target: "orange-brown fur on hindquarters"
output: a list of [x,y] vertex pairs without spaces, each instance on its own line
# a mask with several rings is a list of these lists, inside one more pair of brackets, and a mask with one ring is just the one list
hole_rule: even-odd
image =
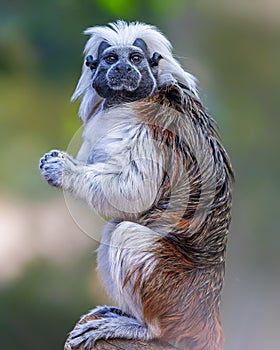
[[[155,247],[158,253],[159,260],[157,265],[147,280],[143,284],[139,283],[136,287],[140,292],[143,303],[144,315],[145,321],[155,329],[162,330],[157,336],[164,341],[170,341],[177,340],[175,345],[181,349],[200,350],[222,350],[224,345],[223,333],[218,312],[219,302],[220,287],[215,286],[215,279],[219,278],[220,272],[214,268],[207,271],[195,270],[190,262],[183,258],[178,259],[178,253],[174,247],[170,247],[167,242],[160,242],[162,248]],[[210,281],[210,285],[204,289],[202,286]]]

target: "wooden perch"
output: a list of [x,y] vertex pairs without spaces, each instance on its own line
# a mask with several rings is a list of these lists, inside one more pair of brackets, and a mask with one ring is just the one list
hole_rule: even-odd
[[[156,340],[152,341],[148,341],[146,342],[137,340],[117,339],[111,339],[109,340],[101,340],[97,341],[95,345],[90,349],[93,350],[147,350],[176,350],[176,348],[166,343],[161,342]],[[70,346],[68,345],[66,340],[64,350],[72,350]],[[81,346],[78,350],[82,350]]]

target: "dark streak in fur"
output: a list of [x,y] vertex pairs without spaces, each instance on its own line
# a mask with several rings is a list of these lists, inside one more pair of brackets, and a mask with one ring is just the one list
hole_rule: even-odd
[[[168,86],[161,89],[158,94],[135,105],[136,112],[140,117],[144,127],[148,129],[151,136],[165,154],[167,172],[163,179],[158,198],[148,212],[144,213],[138,222],[160,233],[162,237],[155,245],[153,249],[158,262],[152,273],[145,280],[137,279],[134,286],[134,291],[140,291],[142,297],[145,320],[149,322],[158,321],[161,331],[161,338],[167,340],[177,339],[184,350],[186,346],[193,350],[219,350],[223,348],[223,334],[220,322],[219,311],[220,298],[224,276],[225,255],[232,197],[233,172],[228,155],[218,139],[215,123],[198,99],[189,94],[187,90],[178,86]],[[207,149],[206,160],[198,160],[195,153],[196,144],[192,145],[192,138],[188,136],[190,126],[200,137]],[[137,271],[137,267],[126,276],[126,284],[134,276],[142,276],[143,272]],[[207,204],[207,189],[213,192],[213,201]],[[209,170],[208,157],[213,164],[213,169]],[[169,207],[171,200],[179,204],[173,207]],[[165,286],[164,281],[169,281]],[[157,296],[156,302],[153,295]]]

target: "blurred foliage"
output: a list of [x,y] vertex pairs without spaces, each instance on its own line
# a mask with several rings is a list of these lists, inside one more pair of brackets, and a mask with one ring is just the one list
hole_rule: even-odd
[[147,18],[146,21],[149,22],[147,19],[149,18],[156,18],[168,14],[169,16],[173,16],[179,13],[183,9],[184,9],[188,1],[184,0],[177,0],[176,5],[168,0],[155,0],[151,1],[147,0],[142,0],[141,2],[136,0],[97,0],[98,4],[116,17],[126,20],[138,20],[143,17],[143,16]]
[[[1,339],[1,348],[6,349],[33,349],[48,350],[52,348],[62,349],[68,333],[73,327],[80,317],[81,312],[87,312],[92,300],[86,292],[85,276],[89,266],[88,262],[76,262],[75,266],[70,265],[68,268],[60,269],[46,261],[36,261],[26,267],[25,271],[17,281],[0,288],[1,295],[0,304],[1,313],[0,317]],[[83,274],[79,273],[83,270]]]
[[[36,1],[2,0],[0,14],[0,156],[1,161],[0,184],[0,193],[44,200],[58,192],[49,188],[42,180],[37,169],[40,156],[51,148],[66,148],[73,135],[81,125],[77,115],[78,104],[72,104],[68,102],[78,80],[82,61],[82,52],[86,37],[80,35],[84,29],[93,25],[102,25],[119,19],[144,21],[159,26],[172,42],[179,57],[187,55],[187,59],[179,58],[184,66],[199,78],[202,98],[219,124],[223,141],[231,156],[236,174],[234,215],[232,227],[233,237],[230,242],[228,265],[239,272],[238,277],[245,283],[252,280],[253,276],[261,273],[266,285],[274,285],[279,267],[279,256],[278,249],[280,242],[278,216],[280,202],[278,179],[280,170],[278,136],[280,126],[279,111],[280,71],[280,21],[273,22],[261,11],[254,17],[254,5],[250,10],[250,15],[239,16],[232,10],[242,2],[231,3],[228,11],[226,2],[147,0],[138,1],[118,0],[62,0]],[[19,279],[0,288],[0,309],[1,349],[48,349],[61,348],[67,332],[80,314],[94,304],[86,294],[85,287],[88,271],[83,263],[68,268],[59,268],[47,262],[33,262]],[[231,324],[234,330],[240,325],[238,312],[244,313],[242,307],[232,305],[227,313],[233,315],[235,310],[239,310]],[[247,283],[248,299],[242,293],[242,299],[250,300],[253,288]],[[267,339],[262,331],[263,343]],[[256,305],[263,303],[258,298]]]

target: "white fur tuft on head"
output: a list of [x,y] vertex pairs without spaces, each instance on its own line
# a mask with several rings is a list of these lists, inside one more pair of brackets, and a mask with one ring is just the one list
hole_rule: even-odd
[[[142,23],[136,22],[128,23],[120,20],[114,23],[110,23],[109,26],[99,26],[87,28],[84,33],[91,36],[84,49],[84,56],[91,55],[96,59],[99,45],[102,41],[106,41],[113,46],[117,46],[132,45],[137,38],[143,39],[147,45],[148,50],[151,55],[155,52],[160,53],[163,58],[159,63],[158,77],[165,75],[169,75],[176,81],[183,84],[190,89],[193,94],[197,95],[196,84],[196,79],[189,73],[184,70],[173,56],[171,43],[167,39],[156,27]],[[82,74],[75,91],[71,99],[73,101],[82,96],[82,100],[79,111],[81,119],[85,122],[102,102],[103,98],[99,96],[91,86],[91,75],[88,68],[84,65],[82,70]]]

